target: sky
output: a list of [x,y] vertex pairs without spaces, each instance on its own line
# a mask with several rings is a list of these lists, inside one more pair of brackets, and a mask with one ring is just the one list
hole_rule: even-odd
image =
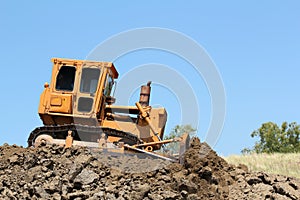
[[[299,91],[300,83],[300,3],[296,0],[283,1],[275,0],[257,1],[232,1],[158,1],[144,2],[132,0],[126,1],[29,1],[23,2],[6,0],[0,2],[0,52],[1,62],[0,85],[1,96],[0,101],[1,116],[0,127],[0,145],[6,143],[26,146],[27,138],[34,128],[42,125],[37,112],[40,95],[45,81],[50,81],[52,67],[50,59],[54,57],[85,59],[97,46],[111,37],[129,30],[153,27],[176,31],[190,38],[201,46],[209,56],[215,65],[222,80],[226,96],[226,116],[223,129],[214,148],[221,155],[239,154],[244,147],[252,147],[257,139],[250,137],[251,132],[259,128],[262,123],[271,121],[280,124],[285,121],[300,123],[300,95]],[[197,134],[202,141],[210,126],[212,114],[211,95],[204,77],[197,77],[190,63],[171,53],[157,50],[146,49],[126,54],[114,61],[121,78],[136,68],[153,63],[166,66],[182,76],[194,91],[194,97],[188,95],[183,101],[196,97],[199,106],[192,115],[197,114]],[[178,95],[167,86],[154,82],[151,97],[151,104],[163,106],[168,110],[168,119],[166,132],[170,132],[175,125],[182,122],[182,109]],[[138,97],[138,84],[134,91],[129,91],[131,98],[128,103],[133,104]],[[149,74],[146,79],[152,78]]]

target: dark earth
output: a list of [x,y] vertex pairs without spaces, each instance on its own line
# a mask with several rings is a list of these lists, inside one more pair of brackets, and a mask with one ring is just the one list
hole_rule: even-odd
[[73,147],[69,149],[54,145],[45,145],[38,148],[25,148],[14,145],[4,145],[0,147],[0,199],[87,199],[134,200],[143,199],[152,200],[167,199],[171,200],[184,199],[190,200],[203,199],[292,199],[300,199],[300,180],[290,177],[267,174],[263,172],[254,173],[249,171],[245,165],[231,166],[205,143],[200,143],[199,138],[192,138],[191,147],[184,155],[184,164],[172,163],[158,159],[145,158],[135,155],[120,156],[97,151],[83,147]]

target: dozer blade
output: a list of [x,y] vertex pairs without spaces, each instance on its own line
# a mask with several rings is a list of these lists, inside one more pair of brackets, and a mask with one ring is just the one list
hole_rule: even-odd
[[179,155],[179,160],[180,164],[184,164],[184,153],[189,149],[190,145],[190,137],[188,133],[183,134],[180,138],[180,142]]
[[146,151],[129,145],[127,145],[125,143],[124,147],[130,150],[142,153],[149,155],[153,157],[162,159],[172,162],[178,162],[178,160],[174,158],[171,158],[164,156],[151,152]]

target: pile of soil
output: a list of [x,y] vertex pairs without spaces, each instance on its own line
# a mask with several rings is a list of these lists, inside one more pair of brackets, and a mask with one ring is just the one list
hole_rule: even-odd
[[145,158],[129,155],[119,156],[82,147],[73,147],[69,149],[54,145],[47,145],[36,148],[24,148],[16,146],[4,145],[0,147],[0,199],[98,199],[119,199],[146,199],[150,200],[169,199],[251,199],[300,199],[300,181],[294,178],[276,175],[269,175],[265,173],[250,173],[245,166],[232,166],[219,156],[205,143],[200,143],[199,139],[194,138],[191,143],[191,148],[184,154],[184,164],[172,163],[158,159]]

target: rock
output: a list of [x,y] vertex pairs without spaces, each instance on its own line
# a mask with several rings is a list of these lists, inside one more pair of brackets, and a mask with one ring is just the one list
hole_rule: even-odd
[[287,181],[287,177],[283,176],[277,175],[274,181],[275,182],[286,182]]
[[112,184],[110,184],[104,188],[106,192],[114,192],[117,186]]
[[152,193],[148,194],[148,197],[152,200],[163,200],[163,197],[159,194],[155,193]]
[[102,198],[105,196],[105,195],[104,191],[100,191],[96,193],[94,193],[93,197]]
[[104,198],[111,200],[116,200],[117,199],[115,195],[110,193],[107,193],[106,197]]
[[165,199],[173,200],[177,200],[180,196],[176,191],[176,193],[172,191],[166,190],[167,191],[163,191],[161,194],[161,196]]
[[159,180],[161,180],[167,183],[170,182],[171,182],[171,177],[166,175],[163,175],[159,177]]
[[179,191],[184,191],[182,190],[188,191],[189,194],[197,193],[198,188],[196,184],[187,180],[182,180],[180,184],[179,185]]
[[52,193],[56,193],[56,192],[60,193],[62,190],[62,184],[60,180],[59,179],[55,179],[53,180],[49,183],[44,184],[44,188],[48,191]]
[[243,170],[244,172],[248,172],[248,167],[247,166],[243,164],[240,164],[236,167],[239,169]]
[[208,181],[210,180],[212,176],[212,172],[211,167],[210,169],[207,165],[206,167],[202,168],[199,173],[199,176],[204,179]]
[[49,159],[45,159],[41,160],[41,162],[42,166],[46,167],[48,169],[53,170],[54,166],[54,164],[53,160]]
[[259,172],[257,177],[261,179],[264,184],[266,184],[270,185],[272,182],[272,178],[267,175],[267,174],[260,172],[260,174]]
[[298,186],[295,180],[291,180],[290,182],[289,180],[289,185],[295,189],[295,190],[299,190],[300,189],[299,186],[300,188],[299,184]]
[[54,193],[52,196],[54,200],[61,200],[62,199],[60,194],[58,193]]
[[182,190],[180,194],[181,194],[182,197],[186,198],[188,196],[188,192],[184,190]]
[[83,199],[87,199],[91,194],[91,192],[89,191],[76,191],[78,192],[69,193],[67,196],[68,199],[74,199],[78,198]]
[[50,196],[43,188],[39,186],[40,187],[36,187],[34,188],[35,190],[35,195],[36,195],[44,199],[49,199],[50,197]]
[[[253,185],[254,186],[250,189],[253,191],[255,191],[255,193],[260,194],[261,194],[261,196],[267,197],[269,195],[275,192],[274,191],[274,190],[272,186],[271,185],[267,185],[263,183],[260,183]],[[249,189],[251,188],[246,188]]]
[[273,187],[276,192],[276,193],[287,196],[288,197],[291,199],[296,200],[300,198],[300,191],[298,191],[296,190],[287,183],[277,183],[273,185]]
[[248,176],[250,177],[246,177],[246,179],[245,179],[248,184],[250,185],[257,184],[262,182],[262,180],[256,176]]
[[86,169],[83,169],[79,175],[75,177],[74,183],[80,183],[82,185],[87,185],[92,183],[98,179],[99,177],[94,171]]
[[144,184],[140,185],[140,184],[136,186],[137,187],[133,189],[138,192],[141,197],[144,197],[146,193],[147,194],[150,190],[151,189],[149,185],[150,184]]
[[18,162],[19,158],[17,155],[11,155],[13,156],[9,157],[9,162],[13,164]]
[[190,194],[189,196],[188,194],[187,200],[200,200],[202,199],[195,194]]

